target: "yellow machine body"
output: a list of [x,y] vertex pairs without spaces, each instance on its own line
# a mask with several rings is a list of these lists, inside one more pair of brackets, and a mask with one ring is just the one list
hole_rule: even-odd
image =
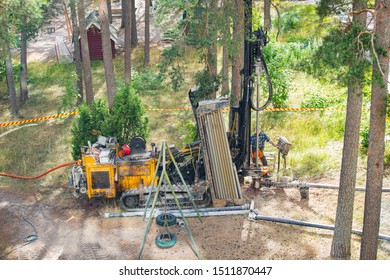
[[[117,194],[130,189],[137,189],[144,186],[151,186],[155,172],[157,160],[153,157],[136,158],[126,157],[115,157],[115,160],[109,163],[99,163],[93,155],[89,154],[82,154],[82,166],[85,171],[88,198],[100,197],[109,198],[115,198]],[[158,179],[157,177],[153,185],[157,185]]]
[[[128,160],[118,160],[116,165],[117,169],[117,191],[123,191],[128,190],[145,186],[151,186],[156,166],[156,158],[149,158],[147,159],[139,159],[127,161]],[[154,184],[155,186],[158,180],[156,179]]]

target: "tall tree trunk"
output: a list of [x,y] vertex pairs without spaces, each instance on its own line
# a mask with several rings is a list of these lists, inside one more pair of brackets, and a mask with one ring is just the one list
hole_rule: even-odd
[[229,96],[229,61],[230,63],[229,54],[229,46],[231,43],[230,22],[231,16],[230,18],[231,12],[231,8],[229,4],[231,2],[228,0],[223,0],[223,9],[225,17],[224,18],[224,27],[222,33],[222,40],[223,44],[222,51],[222,67],[221,71],[222,81],[221,95],[224,96]]
[[230,9],[228,9],[229,5],[228,0],[224,0],[223,2],[223,6],[225,13],[225,20],[223,34],[223,40],[227,40],[223,43],[222,58],[222,71],[221,69],[222,75],[222,82],[221,95],[224,96],[228,96],[229,94],[229,48],[227,43],[231,41],[230,26]]
[[86,26],[85,11],[84,4],[84,0],[79,0],[77,3],[77,7],[80,26],[81,48],[82,59],[83,65],[84,78],[86,97],[86,104],[91,105],[94,99],[93,85],[92,81],[92,77],[90,65],[90,60],[89,47]]
[[126,19],[128,7],[130,7],[128,3],[129,3],[130,0],[121,0],[121,10],[122,14],[121,21],[121,28],[124,28],[126,24]]
[[[125,82],[129,84],[131,88],[131,67],[132,69],[131,60],[131,54],[132,50],[131,39],[132,36],[131,31],[131,27],[132,23],[131,18],[131,9],[129,8],[128,7],[127,12],[125,19],[125,37],[124,42],[125,46],[125,55],[124,59],[125,65]],[[129,0],[127,0],[127,4],[130,8],[131,6]]]
[[[214,34],[211,34],[213,29],[213,25],[217,24],[216,23],[215,20],[212,15],[210,18],[210,14],[216,13],[216,12],[218,5],[218,1],[210,1],[210,4],[208,13],[208,20],[207,18],[208,24],[208,28],[207,32],[212,35],[207,39],[211,41],[209,46],[207,49],[207,64],[209,72],[209,75],[216,77],[217,75],[217,45]],[[216,92],[215,89],[211,96],[211,98],[216,98]]]
[[144,64],[145,66],[149,66],[150,64],[150,0],[145,0],[145,37],[144,56]]
[[82,66],[80,50],[80,45],[79,40],[80,32],[77,20],[76,6],[75,3],[76,0],[72,0],[69,2],[71,13],[71,17],[73,32],[73,38],[74,46],[73,55],[74,57],[76,70],[77,80],[76,84],[78,92],[77,105],[80,105],[83,101],[83,91],[82,70]]
[[130,0],[131,4],[131,41],[132,46],[136,46],[138,43],[137,29],[136,14],[135,0]]
[[[373,260],[377,258],[378,238],[380,223],[381,202],[384,168],[384,153],[385,145],[384,141],[386,120],[386,114],[387,96],[388,92],[386,82],[389,72],[390,29],[390,0],[376,0],[376,6],[377,12],[375,32],[378,40],[377,45],[387,52],[387,55],[378,54],[379,64],[374,59],[373,72],[373,80],[371,97],[371,101],[369,139],[367,171],[363,231],[360,255],[360,259],[369,260]],[[384,78],[380,72],[380,67],[385,75]]]
[[7,83],[10,96],[11,106],[11,113],[12,117],[17,118],[19,117],[19,112],[17,100],[16,93],[14,78],[12,62],[11,50],[9,45],[7,45],[5,50],[6,54],[5,62],[6,62]]
[[27,101],[28,97],[28,89],[27,80],[28,76],[27,67],[27,39],[26,32],[22,30],[21,35],[21,40],[20,61],[20,101],[23,103]]
[[109,108],[111,110],[114,104],[114,99],[116,92],[116,88],[114,70],[113,60],[112,53],[112,47],[111,43],[109,25],[107,8],[107,4],[106,0],[99,0],[99,17],[101,25],[101,30],[102,44],[104,65],[106,82]]
[[[353,220],[353,211],[357,169],[360,129],[362,106],[363,98],[361,81],[351,80],[348,89],[347,113],[346,117],[344,138],[344,142],[342,159],[340,177],[340,183],[336,216],[335,228],[332,242],[331,255],[332,259],[350,259],[351,253],[351,235]],[[353,20],[354,24],[360,25],[361,27],[365,27],[366,21],[366,12],[359,15],[354,15]],[[353,10],[357,11],[363,9],[367,5],[358,0],[353,3]]]
[[244,60],[244,7],[244,1],[240,0],[234,0],[236,8],[235,13],[233,17],[233,38],[234,50],[232,56],[232,64],[231,89],[232,93],[231,100],[231,105],[238,106],[240,98],[241,90],[241,75],[240,73],[243,68]]
[[266,31],[270,31],[272,26],[271,23],[271,11],[270,13],[271,5],[271,0],[264,0],[264,28]]
[[229,94],[230,89],[229,88],[229,53],[228,46],[224,44],[223,48],[222,67],[222,80],[221,95],[224,96],[228,96]]
[[107,2],[107,8],[109,23],[112,23],[112,9],[111,0],[106,0]]

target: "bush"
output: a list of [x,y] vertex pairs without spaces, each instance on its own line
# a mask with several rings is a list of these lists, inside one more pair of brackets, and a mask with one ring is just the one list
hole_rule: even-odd
[[164,78],[165,77],[161,74],[157,74],[150,70],[147,70],[143,72],[135,72],[132,76],[132,86],[136,91],[137,92],[141,94],[148,93],[148,94],[155,93],[164,88],[162,85]]
[[[272,103],[274,107],[279,108],[286,107],[287,103],[288,95],[291,79],[291,74],[289,69],[288,58],[288,53],[286,53],[284,47],[279,47],[275,44],[269,44],[264,50],[264,56],[265,60],[269,73],[271,81],[273,88],[273,94]],[[268,85],[264,80],[262,83],[263,92],[268,92]]]
[[330,103],[327,97],[323,95],[320,93],[311,93],[308,97],[308,99],[302,102],[302,108],[325,108],[329,107]]
[[180,138],[180,139],[183,145],[200,140],[198,135],[197,132],[196,125],[192,122],[188,120],[187,120],[184,122],[180,123],[178,128],[183,134]]
[[301,12],[297,10],[293,10],[282,14],[280,18],[280,28],[283,33],[297,29],[300,23],[301,16]]
[[81,158],[80,151],[80,146],[84,146],[88,145],[88,140],[92,143],[96,142],[98,134],[102,129],[105,125],[105,121],[108,115],[108,108],[106,104],[101,100],[92,103],[91,107],[84,103],[78,107],[79,116],[77,122],[74,123],[71,129],[72,138],[71,142],[72,154],[73,159],[77,160]]
[[140,98],[136,93],[130,91],[130,86],[125,86],[122,90],[118,91],[115,97],[112,113],[106,120],[105,131],[106,135],[116,136],[120,145],[130,142],[130,139],[136,136],[147,138],[149,134],[148,129],[148,120],[146,116],[144,116],[145,111]]
[[98,135],[111,136],[116,136],[119,144],[129,143],[131,138],[135,136],[139,136],[147,138],[148,134],[148,120],[144,115],[144,109],[140,97],[136,94],[130,92],[129,86],[125,86],[122,90],[117,92],[111,114],[109,114],[108,106],[102,99],[92,103],[91,108],[84,103],[78,108],[79,114],[79,118],[74,124],[71,129],[72,138],[71,142],[72,152],[72,156],[75,160],[80,158],[80,146],[86,146],[88,142],[95,143]]

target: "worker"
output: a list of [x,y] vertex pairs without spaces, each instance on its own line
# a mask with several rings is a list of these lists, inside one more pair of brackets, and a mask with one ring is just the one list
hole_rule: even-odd
[[255,132],[251,137],[251,154],[254,165],[256,162],[256,156],[261,160],[262,164],[262,173],[263,177],[267,178],[271,176],[268,173],[268,164],[265,156],[263,151],[265,142],[268,142],[275,147],[278,148],[278,146],[261,130],[263,129],[258,129],[258,143],[257,156],[256,153],[256,146],[257,136]]

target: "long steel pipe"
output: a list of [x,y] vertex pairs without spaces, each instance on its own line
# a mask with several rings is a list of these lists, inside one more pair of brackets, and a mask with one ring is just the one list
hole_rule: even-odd
[[[265,185],[268,185],[280,187],[284,187],[289,188],[287,187],[305,188],[303,187],[309,188],[313,188],[332,189],[339,189],[339,185],[322,184],[303,182],[292,182],[288,183],[278,182],[266,182]],[[356,187],[355,190],[358,191],[366,191],[366,187]],[[390,192],[390,188],[384,188],[383,187],[382,192]]]
[[[202,208],[198,209],[200,215],[205,216],[218,215],[216,214],[209,214],[212,213],[222,213],[220,215],[232,215],[240,213],[245,214],[249,214],[250,204],[245,204],[240,206],[223,207],[215,208]],[[144,210],[137,211],[128,212],[110,213],[105,213],[103,218],[133,217],[136,216],[141,216],[144,214]],[[182,211],[186,218],[192,216],[192,214],[197,214],[196,209],[183,209]],[[166,212],[159,209],[153,212],[153,218],[160,214]],[[178,216],[180,216],[179,210],[168,210],[168,212]],[[150,210],[146,212],[150,215]]]
[[[249,217],[249,219],[256,220],[261,220],[274,222],[301,226],[319,228],[319,229],[334,230],[336,226],[320,224],[306,222],[302,221],[294,220],[264,216],[254,214],[254,212],[250,212]],[[379,240],[380,239],[385,240],[390,242],[390,236],[382,235],[378,235]],[[356,230],[352,230],[351,232],[358,235],[362,235],[362,231]]]

